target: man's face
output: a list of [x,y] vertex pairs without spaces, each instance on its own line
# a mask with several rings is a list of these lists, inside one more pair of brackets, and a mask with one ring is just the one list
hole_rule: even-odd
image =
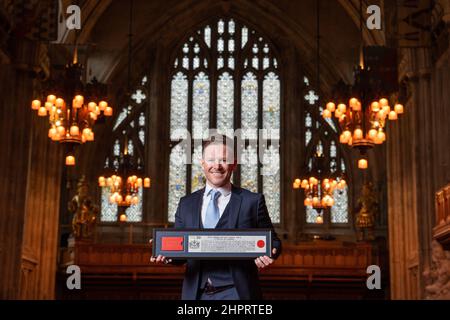
[[229,183],[232,173],[236,166],[236,160],[234,163],[230,163],[233,155],[231,150],[224,145],[220,144],[211,144],[206,147],[203,153],[203,157],[201,160],[201,164],[206,178],[209,184],[217,188],[221,187]]

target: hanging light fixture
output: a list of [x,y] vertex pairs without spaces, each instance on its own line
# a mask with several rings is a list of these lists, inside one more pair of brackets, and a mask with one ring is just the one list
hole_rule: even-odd
[[[334,197],[334,191],[337,189],[344,189],[346,186],[346,182],[343,175],[339,169],[333,175],[330,171],[329,159],[326,159],[322,151],[323,149],[320,140],[310,164],[309,171],[306,167],[304,172],[307,172],[303,178],[296,178],[293,182],[293,189],[303,189],[305,197],[304,202],[304,206],[314,208],[318,213],[315,222],[319,224],[324,223],[323,212],[324,210],[333,206],[335,202]],[[320,1],[316,1],[316,23],[317,40],[316,54],[317,82],[316,86],[318,91],[320,88]]]
[[110,195],[109,199],[110,203],[116,204],[120,207],[127,207],[138,204],[139,200],[138,193],[140,188],[150,188],[151,184],[151,181],[149,177],[144,177],[143,168],[138,158],[137,159],[128,152],[128,143],[127,138],[125,135],[124,151],[120,155],[118,161],[118,169],[105,168],[110,173],[105,176],[100,176],[98,179],[98,183],[100,187],[105,187],[109,188]]
[[[130,152],[129,147],[129,134],[125,131],[123,132],[124,142],[124,148],[117,158],[117,166],[113,168],[108,166],[112,163],[108,161],[106,169],[106,174],[98,178],[98,183],[100,187],[108,187],[110,194],[109,203],[117,204],[119,208],[119,221],[123,222],[127,221],[126,208],[139,203],[139,188],[151,188],[151,178],[145,177],[143,167],[139,157],[135,156],[135,152]],[[128,96],[131,96],[131,63],[132,35],[132,23],[133,1],[130,1],[129,24],[128,59]]]
[[48,117],[50,125],[48,136],[52,141],[58,141],[63,144],[67,145],[66,165],[71,166],[75,165],[74,146],[94,140],[94,136],[93,127],[99,116],[103,115],[108,117],[113,115],[113,109],[106,101],[106,85],[99,83],[95,78],[89,83],[85,85],[82,80],[84,69],[78,61],[77,45],[75,47],[73,61],[65,66],[64,76],[54,80],[50,80],[47,84],[43,94],[44,98],[32,100],[31,108],[37,112],[38,116],[43,117]]
[[319,151],[317,151],[314,156],[311,171],[302,179],[296,178],[293,183],[293,189],[304,189],[305,196],[304,203],[305,206],[309,206],[319,210],[326,209],[332,207],[335,203],[333,195],[335,190],[338,189],[343,190],[346,186],[346,182],[342,174],[340,177],[331,175],[325,168],[325,156]]
[[403,105],[397,101],[393,103],[389,101],[389,95],[393,90],[387,87],[384,79],[381,78],[379,72],[365,65],[362,32],[363,28],[362,15],[362,1],[360,1],[360,25],[361,39],[360,62],[354,73],[354,86],[348,86],[341,82],[337,87],[334,96],[334,100],[327,103],[326,108],[322,114],[323,118],[330,118],[334,115],[338,120],[341,129],[340,142],[348,145],[359,150],[361,157],[358,161],[358,168],[365,169],[368,167],[367,150],[386,141],[385,127],[388,120],[395,121],[404,111]]

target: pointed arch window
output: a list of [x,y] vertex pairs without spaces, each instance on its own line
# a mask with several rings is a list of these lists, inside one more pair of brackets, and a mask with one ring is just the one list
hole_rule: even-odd
[[[320,98],[307,77],[304,77],[305,93],[304,98],[306,107],[304,109],[304,139],[306,154],[306,165],[311,171],[314,153],[319,150],[324,156],[326,161],[329,165],[329,173],[339,176],[346,173],[347,168],[345,159],[346,155],[340,147],[337,125],[328,117],[325,122],[321,115],[324,109],[320,104]],[[349,222],[348,203],[348,184],[343,190],[337,189],[334,192],[335,203],[331,208],[328,223],[335,224],[345,224]],[[316,219],[319,213],[309,205],[305,210],[305,219],[307,224],[317,224]]]
[[[242,129],[242,138],[248,140],[243,147],[239,168],[233,175],[233,183],[255,192],[264,192],[269,213],[274,223],[280,223],[280,157],[278,143],[271,143],[280,137],[281,83],[277,61],[274,50],[268,41],[256,31],[233,19],[219,19],[195,31],[181,44],[174,58],[171,79],[170,110],[170,127],[171,149],[169,158],[168,211],[168,221],[172,223],[180,197],[204,187],[205,183],[199,162],[202,147],[181,143],[187,138],[195,140],[208,138],[208,128],[215,128],[220,133],[233,138],[236,129]],[[258,134],[258,129],[267,129],[269,134],[264,136]],[[187,132],[193,133],[190,137]]]
[[[117,169],[119,165],[119,158],[121,153],[124,148],[124,143],[127,143],[128,150],[129,154],[135,157],[138,166],[144,167],[146,137],[148,118],[146,110],[148,103],[148,77],[144,76],[135,88],[126,104],[119,112],[113,125],[112,140],[112,145],[105,159],[104,167]],[[118,208],[116,204],[109,203],[110,193],[107,187],[103,187],[101,194],[101,222],[113,222],[118,221]],[[136,205],[132,205],[126,209],[127,222],[141,222],[143,219],[142,215],[143,201],[143,191],[141,187],[138,193],[139,201]]]

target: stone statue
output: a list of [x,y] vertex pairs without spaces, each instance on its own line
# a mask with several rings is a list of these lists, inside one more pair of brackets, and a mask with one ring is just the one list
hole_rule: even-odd
[[425,293],[426,299],[450,300],[450,251],[443,250],[442,246],[438,242],[433,240],[431,248],[432,250],[432,254],[431,265],[424,270],[423,274],[425,282]]
[[375,217],[378,213],[378,206],[377,195],[375,191],[371,182],[363,184],[361,195],[358,201],[358,206],[359,210],[356,216],[357,240],[360,241],[364,240],[365,232],[367,235],[367,240],[375,240],[374,231],[375,221]]
[[93,235],[96,222],[96,218],[99,212],[98,206],[93,205],[92,199],[88,196],[89,190],[88,184],[84,176],[82,176],[79,181],[77,185],[77,193],[68,204],[68,208],[69,212],[73,214],[72,225],[72,229],[73,235],[76,239],[85,238],[91,238]]

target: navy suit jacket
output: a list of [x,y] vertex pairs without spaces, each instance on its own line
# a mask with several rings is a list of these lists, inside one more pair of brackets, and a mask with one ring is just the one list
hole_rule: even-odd
[[[274,230],[265,202],[265,198],[262,194],[250,192],[251,191],[233,186],[230,200],[228,204],[229,208],[228,229],[272,228],[273,240],[272,246],[278,250],[273,258],[277,258],[281,251],[281,242]],[[261,299],[262,297],[258,276],[258,269],[253,259],[249,260],[228,260],[235,286],[240,298],[244,300],[253,299]],[[175,217],[175,228],[183,229],[184,228],[200,228],[201,210],[204,188],[180,199],[177,211]],[[195,300],[197,297],[200,279],[201,266],[199,260],[176,260],[172,263],[179,264],[187,262],[185,277],[183,282],[182,297],[183,300]]]

